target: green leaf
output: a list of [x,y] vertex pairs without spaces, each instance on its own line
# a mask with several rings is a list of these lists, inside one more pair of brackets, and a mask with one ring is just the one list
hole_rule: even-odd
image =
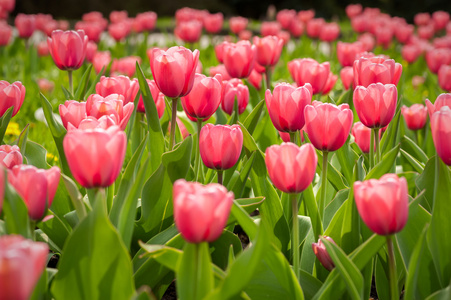
[[63,249],[65,241],[71,232],[71,228],[62,220],[58,216],[54,215],[50,210],[49,213],[45,219],[45,221],[39,222],[37,225],[52,241],[59,249],[59,250]]
[[[345,183],[345,179],[341,173],[328,161],[327,176],[328,181],[330,182],[336,191],[337,191],[348,188],[348,187]],[[316,151],[318,159],[318,163],[317,170],[321,175],[323,155],[321,151]]]
[[[400,143],[400,137],[398,133],[399,129],[401,111],[400,108],[401,101],[398,101],[396,112],[397,112],[392,120],[389,125],[387,129],[383,135],[381,141],[380,140],[381,150],[381,154],[382,154],[384,158],[386,154],[398,144]],[[383,158],[382,161],[384,160]]]
[[427,300],[447,300],[451,299],[451,284],[445,288],[439,291],[438,291],[426,299]]
[[64,248],[64,253],[59,263],[59,270],[53,282],[52,289],[53,296],[58,299],[128,299],[133,295],[135,290],[132,278],[132,269],[128,253],[116,231],[106,215],[106,205],[103,199],[97,198],[93,211],[83,220],[70,236]]
[[85,100],[86,91],[87,89],[91,71],[92,69],[92,64],[89,64],[88,68],[86,70],[82,76],[82,77],[76,91],[75,90],[74,100]]
[[25,151],[23,151],[21,147],[21,153],[26,157],[27,161],[28,164],[36,166],[38,168],[43,169],[47,169],[50,167],[48,164],[46,159],[47,155],[47,150],[39,144],[32,141],[27,141],[26,144]]
[[341,246],[346,253],[349,253],[359,246],[360,225],[359,227],[360,217],[356,207],[354,198],[353,185],[349,191],[348,198],[345,205],[345,209],[343,217],[343,223],[341,233]]
[[243,145],[248,152],[251,153],[258,150],[258,147],[254,139],[247,129],[242,123],[238,122],[238,124],[240,127],[243,133]]
[[61,86],[61,88],[65,96],[65,99],[68,100],[74,99],[74,97],[70,91],[68,90],[63,86]]
[[193,144],[191,136],[188,136],[177,148],[172,151],[167,152],[163,154],[162,159],[163,163],[167,170],[168,175],[172,182],[174,182],[178,179],[185,178],[187,174],[190,167],[192,147]]
[[223,230],[223,232],[219,238],[213,242],[209,243],[211,257],[212,263],[220,268],[225,270],[228,266],[229,252],[231,250],[233,255],[236,256],[242,251],[242,245],[237,235],[232,232],[227,230]]
[[261,100],[244,121],[243,124],[247,129],[250,135],[252,135],[259,121],[261,115],[265,106],[265,100]]
[[96,85],[99,81],[102,75],[104,74],[105,66],[101,68],[101,70],[96,76],[95,80],[91,83],[88,89],[84,95],[90,95],[94,93]]
[[382,159],[373,169],[369,171],[365,178],[365,180],[372,179],[378,179],[385,174],[390,172],[390,171],[394,166],[400,147],[400,143],[399,145],[389,151],[384,155]]
[[415,158],[409,154],[409,153],[402,149],[400,149],[401,154],[406,158],[409,163],[414,169],[416,172],[421,173],[424,171],[424,164],[420,162]]
[[418,145],[408,137],[407,136],[403,136],[401,143],[401,148],[403,149],[410,154],[417,160],[423,164],[426,164],[428,160],[428,157]]
[[255,156],[255,152],[252,153],[252,154],[246,162],[241,170],[239,174],[234,181],[230,180],[228,185],[227,188],[234,193],[235,197],[242,197],[243,193],[251,171],[253,164]]
[[63,174],[62,173],[61,177],[67,192],[67,194],[76,210],[77,215],[79,220],[82,220],[86,215],[86,208],[81,194],[79,191],[77,186],[73,180],[69,177]]
[[323,234],[323,227],[319,213],[315,197],[313,191],[312,185],[310,184],[307,189],[302,192],[302,196],[304,200],[307,207],[308,213],[309,216],[311,220],[314,237],[317,238],[321,235]]
[[[5,196],[3,204],[3,212],[6,229],[9,234],[18,234],[31,239],[31,234],[29,222],[28,211],[24,201],[21,198],[15,191],[13,187],[8,183],[5,175],[4,177],[6,182],[4,183],[5,191]],[[0,172],[4,172],[4,170],[0,170]]]
[[234,199],[231,210],[231,214],[227,223],[227,224],[231,224],[236,220],[240,225],[249,237],[250,240],[252,240],[256,237],[257,231],[257,226],[252,219],[245,210],[246,209],[242,208]]
[[18,146],[21,152],[21,153],[25,153],[26,149],[28,135],[29,129],[29,125],[28,123],[22,131],[18,138],[17,143]]
[[3,145],[3,139],[8,126],[10,120],[12,116],[13,110],[14,107],[9,107],[5,112],[0,118],[0,141]]
[[338,150],[336,151],[336,155],[339,161],[343,174],[346,179],[348,183],[352,184],[353,182],[353,168],[358,158],[358,156],[352,149],[349,145],[349,138],[346,143]]

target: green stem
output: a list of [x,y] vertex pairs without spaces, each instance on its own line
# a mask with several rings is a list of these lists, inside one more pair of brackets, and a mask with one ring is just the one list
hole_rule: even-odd
[[327,151],[323,151],[322,167],[321,182],[321,196],[319,206],[319,211],[321,220],[323,220],[326,203],[326,197],[327,181],[327,177],[328,157],[328,153]]
[[72,72],[73,72],[72,70],[68,70],[69,87],[69,90],[72,96],[73,96],[73,76]]
[[202,125],[202,119],[197,119],[197,133],[198,145],[196,154],[195,159],[195,181],[198,181],[199,175],[199,171],[201,166],[200,151],[200,133]]
[[35,231],[36,225],[36,221],[35,221],[31,219],[29,220],[30,236],[32,241],[36,241],[36,236]]
[[177,106],[178,98],[172,98],[172,111],[171,128],[169,145],[169,149],[171,152],[175,144],[175,132],[177,125],[176,119],[177,115]]
[[375,131],[371,130],[370,144],[369,155],[369,169],[371,170],[374,166],[374,132]]
[[381,160],[380,146],[379,133],[380,128],[375,128],[374,130],[373,128],[375,140],[376,152],[376,157],[375,164],[378,164]]
[[271,89],[271,67],[269,66],[265,68],[265,73],[266,85],[266,89]]
[[222,185],[223,185],[223,170],[217,170],[218,179],[218,183]]
[[296,275],[296,277],[299,283],[300,273],[300,269],[299,265],[300,261],[299,242],[299,236],[298,213],[299,208],[298,210],[297,194],[295,193],[291,193],[293,194],[290,194],[292,209],[292,238],[291,245],[293,257],[292,258],[293,265],[293,269]]
[[387,249],[388,251],[389,269],[390,293],[390,299],[393,300],[397,300],[400,298],[399,297],[396,268],[395,261],[393,243],[392,239],[393,235],[389,235],[385,238],[387,238]]
[[290,142],[296,144],[297,144],[296,133],[298,132],[289,132],[290,138]]
[[113,201],[115,189],[114,182],[113,184],[106,188],[107,196],[107,211],[110,212],[113,204]]

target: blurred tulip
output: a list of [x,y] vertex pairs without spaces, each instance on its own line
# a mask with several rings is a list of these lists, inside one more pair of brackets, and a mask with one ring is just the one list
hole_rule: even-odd
[[270,36],[277,36],[280,31],[282,30],[281,25],[277,22],[270,22],[266,21],[261,23],[260,32],[263,37]]
[[419,38],[426,40],[427,40],[431,39],[434,35],[434,25],[432,24],[427,24],[429,25],[419,26],[417,29],[417,33]]
[[98,74],[101,72],[102,68],[105,68],[104,71],[105,72],[106,67],[107,68],[111,61],[111,55],[109,51],[100,51],[96,53],[93,58],[92,61],[93,66],[97,74]]
[[[329,271],[331,271],[335,266],[331,258],[326,249],[326,248],[321,239],[320,240],[319,238],[317,243],[312,243],[312,249],[315,255],[323,267]],[[323,236],[323,238],[336,245],[336,244],[333,239],[327,236]]]
[[401,112],[405,120],[407,127],[411,130],[418,130],[424,127],[426,123],[427,117],[427,107],[421,104],[413,104],[412,106],[408,107],[404,105],[401,109]]
[[188,21],[182,22],[178,24],[177,25],[174,30],[174,34],[179,38],[185,42],[188,43],[193,43],[198,42],[202,33],[202,23],[196,20],[190,20],[192,21]]
[[128,12],[124,10],[120,11],[111,11],[109,18],[111,23],[118,23],[123,21],[127,19],[128,19]]
[[136,63],[141,64],[141,58],[138,56],[129,56],[114,60],[112,65],[111,68],[111,72],[115,75],[119,74],[123,74],[129,77],[131,77],[135,74],[136,70]]
[[208,77],[202,74],[196,74],[195,77],[193,87],[189,94],[181,98],[182,107],[187,115],[197,119],[201,119],[204,121],[208,120],[217,110],[222,100],[222,75],[217,75],[214,77]]
[[397,102],[397,89],[395,85],[390,84],[372,83],[367,88],[362,86],[357,86],[354,91],[353,98],[353,102],[357,113],[361,122],[366,126],[370,128],[382,128],[389,124],[393,118],[396,110]]
[[199,58],[199,51],[197,50],[192,51],[180,46],[170,47],[167,51],[158,48],[154,48],[147,52],[149,57],[150,65],[155,82],[162,93],[168,97],[172,98],[176,98],[187,95],[191,90],[193,85],[195,72]]
[[355,17],[351,19],[351,25],[354,31],[358,33],[362,33],[367,31],[369,26],[369,24],[368,17],[362,14],[361,15],[355,16]]
[[88,130],[82,130],[76,129],[69,131],[64,138],[63,142],[64,152],[68,162],[69,167],[74,177],[79,184],[86,188],[103,187],[107,187],[114,183],[122,168],[126,150],[127,139],[125,133],[117,126],[112,126],[105,130],[100,128]]
[[363,9],[361,4],[348,4],[345,9],[347,16],[351,19],[352,19],[358,15],[360,15],[361,14]]
[[304,59],[297,59],[293,60],[288,63],[288,68],[291,75],[294,80],[298,86],[302,86],[306,84],[306,83],[310,83],[312,87],[312,93],[317,94],[322,93],[323,89],[327,82],[329,75],[330,71],[330,67],[329,62],[325,62],[321,64],[314,60],[315,59],[308,58]]
[[227,41],[223,41],[215,46],[214,51],[215,49],[215,53],[217,60],[221,63],[223,63],[223,60],[224,46],[229,43]]
[[224,19],[223,13],[219,12],[214,14],[209,14],[211,13],[206,14],[203,20],[203,25],[208,33],[217,33],[221,31],[223,25]]
[[18,112],[22,105],[25,97],[26,89],[19,80],[11,84],[10,83],[1,79],[0,84],[0,117],[4,115],[7,110],[11,107],[13,107],[13,111],[12,116],[15,116]]
[[290,26],[289,30],[292,36],[296,38],[299,38],[304,32],[305,26],[304,28],[304,23],[303,23],[297,19],[294,19]]
[[323,88],[322,93],[323,95],[327,95],[334,87],[337,80],[338,80],[338,76],[330,72],[327,80],[326,83]]
[[214,77],[215,75],[219,74],[222,76],[222,80],[225,81],[232,79],[223,64],[221,64],[219,65],[210,67],[209,72],[210,77]]
[[[154,80],[152,80],[146,79],[148,85],[153,99],[155,103],[157,109],[158,117],[160,118],[163,116],[165,108],[165,101],[164,96],[160,91],[157,86]],[[142,96],[141,94],[138,104],[137,109],[138,112],[145,113],[145,108]]]
[[205,186],[196,182],[188,182],[183,179],[179,179],[174,184],[173,188],[174,214],[174,218],[176,226],[185,240],[191,243],[212,242],[219,238],[222,233],[228,219],[234,197],[233,192],[228,192],[226,188],[220,184],[212,183]]
[[12,12],[14,10],[16,2],[16,0],[4,0],[0,1],[0,8],[8,12]]
[[279,60],[284,44],[282,40],[275,36],[267,36],[263,38],[260,38],[256,36],[253,40],[253,44],[255,45],[256,49],[256,61],[261,65],[265,67],[275,66]]
[[292,10],[284,9],[280,11],[277,14],[276,18],[279,23],[283,29],[290,29],[291,27],[292,22],[296,19],[297,14],[295,10],[291,9]]
[[0,23],[0,46],[5,46],[9,44],[12,34],[12,29],[9,25],[2,23]]
[[396,27],[394,33],[399,42],[404,44],[408,42],[410,40],[414,33],[415,28],[413,25],[409,24],[404,24],[406,25],[401,25]]
[[307,35],[311,38],[318,38],[324,25],[326,24],[325,20],[321,18],[316,18],[318,19],[312,19],[309,21],[308,21],[306,29]]
[[305,122],[306,124],[305,129],[311,142],[315,148],[321,151],[328,151],[328,152],[337,150],[343,146],[349,135],[353,120],[353,114],[348,105],[344,104],[337,106],[332,104],[315,101],[311,105],[307,105],[304,111]]
[[432,14],[432,18],[434,26],[435,31],[438,31],[444,29],[447,25],[450,20],[450,15],[448,12],[442,11],[436,11]]
[[401,52],[403,59],[405,59],[408,63],[412,64],[413,63],[418,59],[422,52],[420,48],[417,45],[413,44],[403,45]]
[[81,121],[87,117],[86,108],[86,102],[79,102],[75,100],[69,100],[62,104],[59,105],[59,111],[61,119],[65,128],[68,129],[68,123],[71,123],[73,126],[78,127]]
[[242,30],[238,35],[238,39],[241,41],[249,41],[251,40],[253,35],[252,31],[245,29],[246,30]]
[[396,174],[385,174],[378,180],[372,179],[361,182],[357,180],[354,184],[354,193],[355,201],[359,214],[366,225],[375,233],[381,235],[389,235],[394,234],[402,230],[407,221],[408,213],[408,201],[407,182],[404,177],[399,178]]
[[380,56],[375,56],[373,57],[362,57],[355,61],[353,66],[354,70],[354,86],[358,86],[360,85],[366,87],[373,83],[392,84],[397,85],[402,73],[402,68],[401,64],[397,63],[392,59],[386,59]]
[[360,35],[358,39],[358,41],[362,43],[364,51],[371,51],[374,49],[375,45],[375,39],[371,33],[365,33],[361,35]]
[[338,60],[343,67],[352,66],[353,66],[354,60],[359,57],[357,56],[360,54],[364,52],[363,45],[362,43],[358,42],[350,43],[346,43],[339,41],[337,44],[337,56]]
[[100,41],[100,36],[104,29],[102,23],[96,22],[90,22],[80,21],[75,24],[75,29],[78,30],[83,30],[90,41],[97,43]]
[[52,32],[51,37],[48,37],[47,41],[49,48],[50,53],[57,67],[62,70],[75,70],[81,67],[83,63],[85,58],[88,39],[83,31],[66,31],[56,30]]
[[238,111],[240,115],[245,111],[247,106],[249,102],[249,91],[247,86],[243,84],[241,80],[235,78],[223,83],[223,97],[221,105],[222,110],[228,114],[231,115],[233,112],[235,100],[237,101],[238,105]]
[[266,149],[265,161],[269,176],[273,184],[281,191],[287,193],[299,193],[305,190],[312,182],[316,174],[317,160],[317,156],[314,147],[310,144],[305,144],[300,147],[292,143],[283,143],[280,145],[273,145]]
[[5,235],[0,237],[0,299],[29,300],[34,289],[46,266],[49,249],[46,243],[40,242],[34,242],[18,235]]
[[319,35],[319,40],[327,42],[331,42],[336,40],[340,34],[340,28],[338,24],[333,22],[331,23],[324,23],[324,24],[321,29]]
[[137,79],[130,80],[127,76],[120,75],[116,76],[108,77],[102,76],[99,81],[96,85],[96,93],[103,97],[106,97],[112,94],[118,94],[124,97],[123,101],[125,105],[129,103],[133,103],[139,89],[139,84]]
[[28,214],[31,219],[37,221],[43,218],[47,209],[51,206],[53,200],[59,183],[61,172],[57,166],[46,170],[37,168],[31,165],[16,165],[10,170],[8,170],[8,181],[14,188],[24,201],[28,209]]
[[95,11],[91,11],[91,12],[83,14],[82,17],[82,21],[89,22],[93,22],[100,24],[103,29],[107,29],[106,28],[108,24],[108,20],[104,18],[101,12]]
[[130,118],[134,108],[134,103],[130,102],[124,105],[123,101],[124,97],[118,94],[111,94],[105,97],[105,98],[97,94],[93,94],[88,97],[86,104],[86,112],[88,116],[92,116],[98,119],[99,118],[104,115],[111,117],[119,127],[124,131]]
[[224,45],[224,51],[223,56],[224,64],[230,76],[234,78],[245,78],[249,76],[254,66],[256,58],[256,46],[251,44],[249,41],[240,41],[236,43],[228,43]]
[[315,15],[315,11],[312,9],[308,9],[310,10],[302,10],[298,12],[297,17],[298,19],[304,23],[306,23],[313,19]]
[[294,132],[302,129],[305,125],[304,112],[305,107],[309,104],[311,104],[312,98],[312,90],[311,85],[307,83],[303,86],[296,88],[287,83],[280,83],[275,86],[274,91],[272,96],[270,89],[266,90],[265,97],[266,105],[272,122],[278,131],[287,132]]
[[235,16],[237,17],[232,17],[229,19],[229,23],[230,29],[233,33],[237,35],[247,27],[248,23],[248,19],[240,16]]
[[364,153],[368,153],[370,152],[371,132],[371,128],[367,127],[361,122],[357,122],[353,125],[351,133],[354,137],[355,138],[355,142],[361,150]]
[[135,22],[136,23],[140,30],[138,32],[146,31],[150,32],[154,29],[157,21],[157,15],[156,13],[152,11],[148,11],[148,12],[139,13],[136,15]]
[[431,17],[429,13],[423,12],[425,13],[417,13],[414,17],[414,22],[417,26],[426,25],[430,23]]
[[439,86],[444,90],[448,92],[451,92],[451,66],[447,65],[442,65],[439,70],[438,73],[438,78]]
[[38,55],[41,57],[47,56],[50,55],[49,47],[48,46],[47,41],[43,41],[39,43],[38,43],[36,47]]
[[67,131],[76,130],[76,129],[85,130],[92,130],[98,128],[105,130],[110,127],[115,126],[117,127],[117,124],[115,120],[109,115],[103,115],[99,118],[96,118],[92,116],[89,116],[81,120],[78,126],[74,126],[69,122],[67,127]]
[[376,39],[376,44],[379,45],[383,46],[384,49],[388,49],[392,41],[393,36],[394,32],[390,26],[377,26],[374,33],[375,33]]
[[111,37],[117,42],[120,42],[126,38],[130,33],[132,28],[131,29],[131,24],[127,21],[122,21],[117,23],[113,23],[108,26],[108,32]]
[[427,64],[432,73],[433,73],[437,74],[439,70],[442,65],[447,65],[451,64],[451,49],[443,48],[434,48],[427,51],[425,56]]
[[44,93],[44,94],[52,92],[54,88],[54,83],[45,78],[40,78],[36,80],[38,81],[37,82],[38,86],[42,93]]
[[262,85],[262,81],[263,77],[262,74],[256,71],[254,67],[254,70],[253,70],[248,78],[249,83],[250,83],[258,90],[260,90]]
[[[5,168],[10,169],[16,165],[20,165],[23,163],[23,159],[22,155],[18,146],[14,145],[13,146],[7,145],[1,145],[0,148],[0,165],[3,165]],[[3,182],[4,178],[2,176],[0,179],[0,185],[3,186]],[[3,189],[0,189],[0,197],[3,197]],[[0,168],[0,172],[3,176],[4,171]]]
[[88,41],[88,42],[86,50],[86,57],[85,57],[88,62],[92,62],[93,58],[96,53],[98,48],[97,44],[92,41]]
[[431,128],[434,145],[436,149],[438,155],[446,165],[451,166],[451,128],[450,130],[451,122],[451,110],[449,106],[443,106],[431,115]]
[[340,77],[342,82],[345,89],[346,90],[348,90],[353,84],[354,77],[353,68],[353,67],[348,66],[350,67],[345,67],[341,69],[340,73]]
[[430,100],[426,99],[426,105],[428,110],[429,118],[432,119],[432,114],[441,109],[442,107],[447,106],[451,109],[451,93],[443,93],[438,96],[435,101],[433,105]]
[[31,37],[31,36],[34,32],[36,28],[36,20],[35,15],[28,15],[20,13],[16,16],[15,21],[15,27],[17,28],[20,39],[21,38],[27,39]]

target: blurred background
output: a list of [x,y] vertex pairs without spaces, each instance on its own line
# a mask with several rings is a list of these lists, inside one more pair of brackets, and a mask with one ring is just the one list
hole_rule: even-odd
[[[357,3],[357,1],[329,0],[282,0],[276,1],[272,0],[193,0],[189,1],[175,0],[166,1],[156,0],[46,0],[39,1],[33,0],[16,0],[16,8],[12,14],[13,16],[20,12],[28,14],[43,13],[50,13],[57,19],[80,19],[83,13],[91,11],[100,11],[107,17],[112,10],[128,10],[130,17],[144,11],[155,11],[160,17],[169,16],[174,16],[176,10],[185,6],[198,9],[206,9],[212,12],[223,12],[226,17],[237,15],[262,20],[266,18],[268,7],[272,4],[277,10],[286,9],[304,10],[314,8],[317,16],[329,19],[335,17],[344,18],[345,14],[344,9],[348,4]],[[451,12],[451,1],[447,0],[368,0],[359,2],[365,7],[378,7],[384,12],[394,16],[404,17],[411,23],[415,14],[419,12],[431,12],[439,10]]]

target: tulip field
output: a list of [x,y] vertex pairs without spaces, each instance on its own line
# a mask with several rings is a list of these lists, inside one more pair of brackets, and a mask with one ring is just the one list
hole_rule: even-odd
[[259,21],[189,8],[180,8],[173,18],[159,17],[153,12],[143,12],[131,17],[126,11],[114,11],[106,17],[99,12],[87,12],[78,20],[57,20],[46,14],[12,16],[15,0],[1,0],[0,5],[0,219],[0,300],[171,299],[191,300],[206,299],[451,299],[451,48],[451,23],[448,11],[418,12],[410,25],[407,20],[358,4],[346,6],[346,17],[325,20],[312,10],[280,10]]

